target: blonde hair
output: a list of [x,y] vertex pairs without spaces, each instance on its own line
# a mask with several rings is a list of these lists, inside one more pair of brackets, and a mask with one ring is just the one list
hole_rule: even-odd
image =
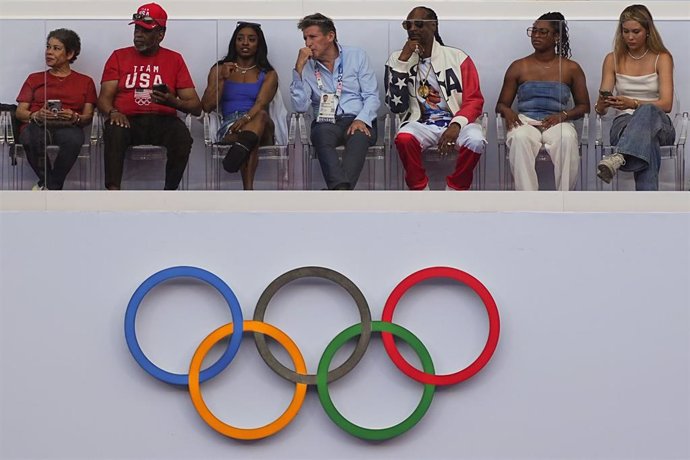
[[629,6],[624,9],[619,18],[618,26],[614,40],[614,55],[617,62],[621,61],[627,51],[627,46],[623,38],[623,24],[628,21],[636,21],[644,28],[647,33],[646,40],[646,47],[655,54],[666,53],[670,55],[670,53],[663,43],[660,35],[654,24],[652,16],[647,7],[639,4]]

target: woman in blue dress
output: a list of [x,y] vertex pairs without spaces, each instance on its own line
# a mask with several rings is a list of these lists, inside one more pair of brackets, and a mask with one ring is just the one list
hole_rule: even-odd
[[239,21],[229,43],[227,55],[212,67],[209,73],[207,87],[202,98],[204,112],[210,112],[218,108],[222,112],[223,122],[217,138],[231,146],[223,162],[224,169],[229,172],[241,172],[244,190],[252,190],[258,159],[258,145],[272,145],[274,126],[268,113],[268,108],[276,93],[278,86],[278,77],[267,57],[268,53],[266,40],[259,24]]

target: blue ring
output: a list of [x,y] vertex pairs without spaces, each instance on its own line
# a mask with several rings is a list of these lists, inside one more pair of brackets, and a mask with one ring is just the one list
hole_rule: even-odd
[[165,281],[173,278],[186,277],[201,280],[213,286],[223,297],[229,306],[235,331],[231,336],[228,347],[218,361],[200,373],[199,381],[203,382],[214,377],[229,365],[239,349],[242,340],[243,314],[239,303],[234,293],[224,281],[214,274],[201,268],[186,266],[177,266],[162,270],[150,276],[137,288],[129,302],[125,316],[124,326],[126,342],[133,357],[144,370],[154,377],[164,382],[175,385],[188,385],[189,374],[176,374],[163,370],[150,361],[143,352],[136,337],[135,326],[136,315],[139,307],[144,297],[152,288]]

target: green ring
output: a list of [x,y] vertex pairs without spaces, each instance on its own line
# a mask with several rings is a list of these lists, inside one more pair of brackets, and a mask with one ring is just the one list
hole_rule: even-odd
[[[319,362],[317,373],[317,388],[320,401],[326,413],[334,423],[349,434],[367,440],[380,441],[389,439],[401,435],[418,423],[425,414],[432,402],[435,389],[435,385],[425,384],[423,394],[419,404],[410,416],[401,422],[388,428],[374,429],[365,428],[354,424],[340,414],[333,403],[328,391],[328,384],[327,379],[329,366],[337,350],[349,340],[361,334],[362,324],[356,324],[339,333],[327,346]],[[396,324],[380,321],[371,321],[371,332],[389,332],[403,340],[414,349],[421,361],[425,373],[435,374],[433,363],[429,352],[420,340],[410,331]]]

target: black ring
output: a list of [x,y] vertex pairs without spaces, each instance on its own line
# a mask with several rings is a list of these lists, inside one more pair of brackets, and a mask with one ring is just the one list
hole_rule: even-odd
[[[297,279],[308,277],[315,277],[332,281],[347,291],[356,303],[360,315],[362,327],[362,333],[352,354],[342,365],[328,372],[327,382],[332,382],[342,377],[354,368],[362,358],[368,346],[371,335],[371,313],[367,302],[364,296],[357,286],[349,279],[336,271],[323,267],[316,267],[312,266],[293,269],[281,275],[269,284],[260,297],[255,310],[253,320],[264,322],[265,312],[270,301],[277,291],[286,284]],[[254,335],[258,352],[269,367],[280,376],[294,383],[302,383],[310,385],[316,385],[316,374],[299,374],[286,367],[276,359],[269,349],[264,335],[256,333]]]

